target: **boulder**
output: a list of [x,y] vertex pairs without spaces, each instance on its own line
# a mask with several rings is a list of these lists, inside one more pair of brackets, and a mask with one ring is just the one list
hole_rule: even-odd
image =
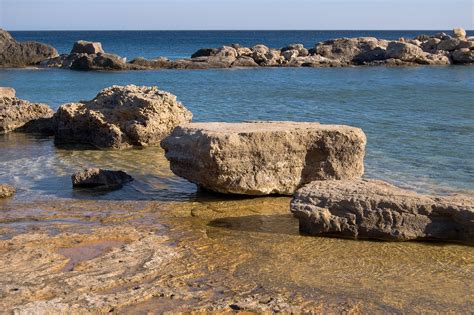
[[[358,63],[371,62],[375,60],[381,60],[386,58],[384,52],[388,42],[372,37],[362,37],[358,38],[341,38],[318,43],[315,47],[315,53],[330,59],[338,60],[342,63],[351,63],[353,62]],[[376,53],[372,53],[375,49]]]
[[250,48],[244,47],[237,47],[239,48],[235,48],[239,57],[251,57],[252,53],[252,50]]
[[456,49],[461,42],[461,40],[457,38],[446,38],[448,39],[441,40],[437,46],[438,51],[439,50],[452,51]]
[[74,58],[69,67],[70,69],[75,70],[80,70],[84,71],[93,70],[126,70],[129,68],[125,61],[122,57],[113,54],[103,53],[97,54],[75,54],[76,58]]
[[73,187],[79,187],[92,188],[96,187],[108,189],[119,189],[125,184],[129,182],[133,181],[133,177],[122,171],[103,170],[98,168],[90,168],[75,173],[71,176]]
[[14,98],[16,94],[16,92],[13,88],[9,87],[0,87],[0,97],[3,98],[3,97],[10,98]]
[[61,105],[55,115],[56,121],[55,143],[60,145],[77,143],[90,145],[100,148],[123,148],[133,146],[142,146],[155,145],[173,129],[176,125],[188,122],[192,119],[192,113],[176,100],[176,96],[160,90],[156,87],[128,85],[129,86],[114,86],[103,89],[92,101]]
[[419,58],[424,56],[423,50],[419,47],[415,45],[409,43],[396,41],[393,41],[388,44],[386,53],[386,57],[389,58],[397,59],[408,62],[414,62]]
[[291,204],[291,211],[299,220],[300,232],[317,236],[327,235],[346,238],[359,239],[364,238],[397,241],[420,240],[448,240],[474,243],[474,199],[457,197],[446,197],[425,195],[399,188],[381,181],[361,179],[357,180],[323,181],[315,181],[298,190],[295,194]]
[[430,52],[431,53],[436,51],[437,49],[438,44],[442,41],[441,40],[437,38],[431,38],[421,44],[421,48],[426,52]]
[[263,45],[257,45],[253,47],[252,48],[252,57],[257,64],[261,64],[267,62],[270,50],[267,46]]
[[364,170],[363,160],[365,151],[366,138],[361,129],[342,125],[322,125],[318,123],[290,122],[221,123],[213,123],[193,123],[177,126],[171,134],[161,142],[172,171],[176,174],[206,189],[221,193],[253,195],[263,195],[276,194],[291,195],[298,187],[315,180],[360,178]]
[[455,38],[464,39],[466,36],[466,31],[462,28],[457,28],[453,29],[453,34]]
[[204,57],[212,56],[216,54],[218,49],[214,48],[204,48],[200,49],[192,54],[191,58]]
[[100,42],[93,42],[80,40],[80,41],[75,42],[70,54],[92,54],[105,53]]
[[5,198],[7,198],[13,196],[16,191],[15,188],[9,185],[5,184],[0,184],[0,199]]
[[22,67],[36,65],[42,61],[51,58],[56,57],[58,54],[57,50],[48,45],[36,42],[25,42],[21,43],[14,40],[8,32],[0,28],[0,67]]
[[467,48],[461,48],[463,49],[456,50],[451,53],[451,57],[453,61],[453,63],[458,64],[465,64],[474,63],[474,50],[471,50]]
[[294,58],[298,57],[299,55],[299,54],[298,50],[286,50],[281,53],[281,55],[286,61],[290,61]]
[[14,97],[0,97],[0,134],[7,133],[22,127],[26,124],[37,120],[49,118],[53,116],[53,110],[48,105],[40,103],[33,103]]
[[282,54],[283,53],[286,51],[292,50],[296,50],[298,52],[298,56],[303,57],[305,57],[309,55],[309,53],[308,49],[305,48],[303,44],[291,44],[281,49]]
[[241,56],[239,57],[238,57],[232,65],[232,67],[257,67],[259,66],[251,57]]

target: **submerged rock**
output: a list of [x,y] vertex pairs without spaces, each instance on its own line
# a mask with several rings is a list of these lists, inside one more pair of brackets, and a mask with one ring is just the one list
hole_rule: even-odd
[[282,122],[260,122],[258,123],[192,123],[179,126],[166,138],[160,143],[166,153],[166,157],[170,162],[171,170],[176,174],[206,189],[222,193],[254,195],[282,194],[291,195],[299,187],[314,180],[360,178],[364,170],[363,160],[365,151],[366,138],[361,129],[347,126],[323,125],[316,123]]
[[[7,133],[17,129],[35,121],[42,119],[47,119],[53,117],[53,111],[47,104],[37,103],[33,103],[14,97],[5,97],[0,96],[0,134]],[[11,95],[11,90],[9,94]]]
[[169,134],[175,126],[191,121],[193,114],[179,102],[173,94],[160,90],[156,87],[128,85],[129,86],[113,86],[102,90],[93,100],[86,102],[65,104],[60,107],[55,115],[57,127],[55,140],[55,144],[86,144],[101,148],[123,148],[133,146],[145,146],[158,144],[161,139]]
[[55,57],[59,54],[56,49],[48,45],[36,42],[25,42],[21,43],[16,41],[7,31],[0,29],[0,67],[22,67],[36,65],[46,59]]
[[295,194],[291,204],[291,211],[299,220],[301,232],[313,235],[327,235],[357,239],[366,238],[399,241],[433,239],[438,240],[447,240],[474,243],[474,199],[457,197],[445,197],[424,195],[396,187],[380,180],[358,180],[322,181],[315,181],[298,190]]
[[80,40],[75,43],[70,53],[71,54],[93,54],[104,53],[104,51],[100,42],[93,42]]
[[0,199],[5,198],[7,198],[13,196],[16,191],[15,188],[9,185],[5,184],[0,184]]
[[88,188],[98,187],[108,189],[119,189],[125,184],[129,182],[133,181],[133,177],[122,171],[103,170],[98,168],[90,168],[75,173],[71,176],[73,187],[90,187]]

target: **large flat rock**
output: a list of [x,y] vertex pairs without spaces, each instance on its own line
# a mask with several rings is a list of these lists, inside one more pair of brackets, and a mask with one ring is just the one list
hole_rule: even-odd
[[474,243],[474,199],[469,197],[453,196],[430,196],[399,188],[382,181],[358,179],[358,180],[324,181],[315,181],[305,186],[297,191],[291,203],[291,212],[299,219],[300,231],[307,234],[316,235],[328,235],[347,238],[358,239],[366,238],[397,241],[418,240],[435,240],[458,241],[469,243]]
[[365,151],[366,137],[361,129],[342,125],[324,125],[316,123],[292,122],[214,123],[192,123],[179,126],[166,138],[161,143],[174,173],[206,189],[222,193],[257,195],[279,194],[290,195],[299,187],[314,180],[341,179],[349,179],[362,177],[364,170],[363,160]]

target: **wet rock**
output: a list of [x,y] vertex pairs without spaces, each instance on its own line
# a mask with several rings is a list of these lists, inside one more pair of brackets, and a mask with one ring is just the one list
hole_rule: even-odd
[[105,53],[100,42],[95,42],[85,41],[81,40],[74,43],[74,45],[70,53],[71,54],[92,54]]
[[192,113],[176,100],[176,96],[167,92],[162,91],[155,87],[129,85],[127,86],[113,86],[102,90],[93,100],[86,102],[65,104],[60,107],[55,115],[56,121],[55,143],[59,145],[66,144],[86,144],[101,148],[123,148],[133,146],[145,146],[158,144],[161,139],[169,134],[176,125],[188,122],[192,119]]
[[453,29],[453,34],[455,38],[464,39],[466,36],[466,31],[462,28],[457,28]]
[[45,118],[49,118],[53,116],[53,111],[48,105],[40,103],[33,103],[14,97],[0,97],[0,134],[7,133],[22,127],[26,124],[33,121]]
[[25,42],[21,43],[14,40],[8,32],[0,28],[0,67],[22,67],[40,64],[38,63],[49,58],[56,57],[58,54],[57,50],[48,45],[36,42]]
[[451,57],[454,63],[459,64],[463,64],[474,63],[474,50],[471,50],[467,48],[462,48],[451,53]]
[[0,184],[0,199],[5,198],[7,198],[13,196],[16,191],[15,188],[9,185],[5,184]]
[[0,87],[0,97],[13,98],[15,97],[16,93],[16,92],[13,88],[9,87]]
[[324,181],[315,181],[305,186],[297,191],[291,203],[291,211],[299,220],[301,232],[313,235],[327,235],[357,239],[365,238],[398,241],[433,239],[474,243],[474,200],[470,198],[432,196],[419,194],[415,192],[401,189],[380,180],[358,180]]
[[315,123],[281,122],[259,122],[255,123],[194,123],[177,126],[171,134],[161,142],[173,172],[206,189],[222,193],[257,195],[279,194],[290,195],[299,187],[314,180],[359,178],[364,172],[363,161],[366,139],[362,130],[350,126],[324,125]]
[[118,56],[113,54],[103,53],[97,54],[82,54],[78,56],[71,63],[69,68],[73,70],[81,70],[85,71],[90,70],[127,70],[128,67],[124,59]]
[[125,184],[129,182],[133,181],[133,178],[125,172],[121,171],[104,170],[97,168],[90,168],[75,173],[71,176],[73,187],[90,187],[88,188],[98,187],[108,189],[119,189]]

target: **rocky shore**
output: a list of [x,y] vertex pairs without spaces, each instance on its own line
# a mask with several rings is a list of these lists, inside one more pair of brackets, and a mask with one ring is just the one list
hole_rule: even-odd
[[[454,29],[452,35],[441,33],[433,35],[420,35],[412,39],[385,40],[372,37],[346,38],[339,38],[317,43],[312,47],[307,48],[300,44],[292,44],[282,48],[271,48],[261,44],[250,47],[244,47],[238,44],[234,44],[217,48],[202,48],[195,52],[190,58],[171,60],[165,57],[159,57],[154,59],[136,58],[128,62],[123,57],[105,52],[100,42],[79,41],[75,43],[70,53],[58,56],[54,49],[46,45],[26,43],[20,44],[14,41],[6,31],[0,30],[0,67],[20,67],[32,64],[43,67],[61,68],[75,70],[113,70],[186,69],[236,68],[261,67],[326,67],[369,66],[381,65],[394,66],[429,65],[474,64],[474,37],[467,37],[464,29]],[[7,47],[22,47],[26,47],[11,49]],[[4,52],[2,56],[2,44]]]

